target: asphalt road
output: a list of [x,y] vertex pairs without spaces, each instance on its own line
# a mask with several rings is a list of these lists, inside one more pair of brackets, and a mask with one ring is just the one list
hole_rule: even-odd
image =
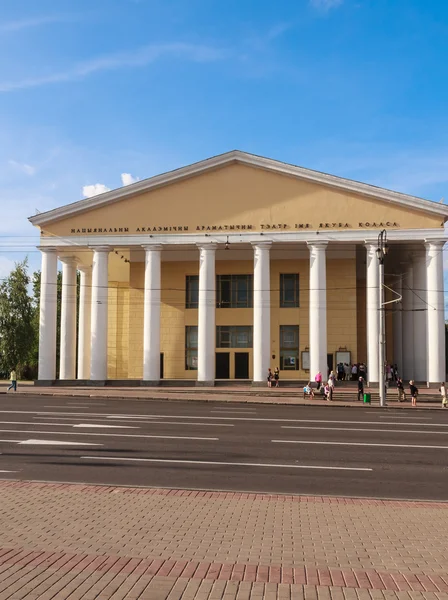
[[335,495],[411,499],[448,500],[448,411],[398,410],[364,407],[345,409],[329,407],[279,406],[209,402],[171,402],[9,395],[0,397],[0,479],[92,483],[99,484],[320,495]]

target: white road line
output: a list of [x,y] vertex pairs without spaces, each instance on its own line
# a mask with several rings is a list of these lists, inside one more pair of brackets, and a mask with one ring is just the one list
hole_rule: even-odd
[[0,470],[0,473],[16,473],[20,471],[4,470]]
[[373,443],[364,443],[344,442],[322,441],[294,440],[271,440],[272,443],[291,444],[301,444],[324,445],[354,446],[379,447],[402,448],[434,449],[447,449],[448,451],[448,446],[439,446],[419,445],[397,444]]
[[[432,417],[424,417],[420,416],[418,417],[404,416],[394,415],[393,418],[398,419],[417,420],[432,420]],[[383,416],[378,417],[381,419],[387,419],[391,417],[389,416],[390,417]]]
[[373,471],[372,468],[339,467],[335,466],[296,465],[286,464],[252,463],[232,462],[210,461],[179,460],[169,459],[154,459],[136,458],[106,457],[100,456],[96,457],[92,456],[82,456],[81,459],[92,460],[98,460],[102,461],[106,460],[115,461],[153,462],[162,463],[185,464],[200,465],[212,465],[235,466],[261,467],[266,468],[280,468],[303,469],[333,470],[352,471]]
[[103,446],[103,444],[92,443],[80,442],[58,441],[52,440],[47,440],[30,439],[19,442],[19,445],[39,445],[62,446]]
[[21,433],[46,434],[59,435],[65,435],[78,436],[83,435],[109,437],[136,438],[172,439],[187,440],[215,441],[219,441],[219,438],[211,437],[199,437],[177,436],[155,435],[141,435],[104,433],[78,432],[63,432],[27,430],[8,430],[0,429],[0,432]]
[[115,429],[121,429],[125,428],[128,429],[140,429],[140,427],[136,427],[124,425],[120,426],[121,425],[114,425],[92,424],[88,424],[82,423],[80,424],[62,424],[65,426],[70,426],[74,428],[94,428]]
[[[186,422],[166,421],[150,420],[152,421],[135,420],[133,421],[129,420],[129,422],[141,424],[158,424],[190,426],[200,426],[223,427],[234,427],[234,424],[220,423],[203,423]],[[85,417],[54,417],[48,416],[46,417],[32,417],[35,419],[52,419],[56,420],[81,421],[85,419]],[[104,418],[92,418],[89,420],[94,421],[104,422]],[[43,423],[40,421],[37,423],[29,423],[36,425],[40,424],[53,425],[52,423]],[[16,422],[16,424],[20,424],[24,422]],[[70,426],[70,423],[67,423],[66,426]],[[11,423],[9,422],[0,422],[1,423]],[[133,426],[128,428],[134,428]]]
[[427,431],[411,430],[389,429],[356,428],[328,427],[299,426],[281,426],[282,429],[316,430],[337,431],[355,431],[370,432],[374,432],[393,433],[391,434],[400,433],[422,434],[427,435],[448,435],[448,431]]
[[[77,427],[81,425],[76,424],[66,423],[40,422],[8,421],[0,421],[0,424],[17,425],[22,425],[39,426],[43,425],[47,426],[64,427]],[[114,428],[140,429],[140,427],[131,426],[125,425],[91,425],[95,427]],[[46,417],[47,419],[51,419],[51,417]],[[55,419],[59,419],[56,416]],[[139,423],[141,421],[136,421]]]
[[7,440],[0,440],[0,443],[18,443],[22,441],[23,440],[13,440],[9,439]]
[[[82,416],[90,418],[95,416],[102,417],[109,419],[158,419],[162,418],[167,419],[210,420],[222,420],[256,422],[295,423],[327,423],[350,424],[362,424],[399,425],[403,424],[400,422],[350,421],[340,421],[329,419],[324,420],[310,419],[292,419],[251,417],[209,416],[165,415],[150,414],[148,415],[128,415],[105,413],[95,413],[69,412],[61,413],[57,411],[32,411],[2,410],[0,414],[17,414],[50,415]],[[448,427],[448,423],[413,423],[408,426],[420,425],[427,427]]]

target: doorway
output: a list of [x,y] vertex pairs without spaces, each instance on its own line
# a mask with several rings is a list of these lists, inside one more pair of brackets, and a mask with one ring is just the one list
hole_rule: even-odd
[[160,353],[160,379],[163,379],[164,377],[164,354],[162,353]]
[[327,360],[328,372],[327,376],[332,370],[334,370],[333,358],[333,354],[327,354]]
[[249,379],[249,352],[235,352],[235,379]]
[[230,353],[224,352],[220,352],[215,354],[215,379],[230,379]]

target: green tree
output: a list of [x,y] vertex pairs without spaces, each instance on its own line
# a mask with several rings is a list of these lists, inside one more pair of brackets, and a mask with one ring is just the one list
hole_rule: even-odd
[[19,377],[26,376],[33,361],[33,349],[35,345],[36,330],[34,320],[34,310],[33,303],[28,291],[30,280],[28,273],[28,260],[26,259],[22,262],[16,263],[15,268],[0,286],[0,369],[4,375],[9,376],[10,369],[15,368]]

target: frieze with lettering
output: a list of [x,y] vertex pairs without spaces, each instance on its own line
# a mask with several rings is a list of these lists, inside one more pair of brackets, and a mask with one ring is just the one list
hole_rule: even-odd
[[198,225],[194,226],[178,225],[172,225],[164,226],[152,225],[140,226],[135,228],[121,227],[72,228],[70,232],[73,235],[117,234],[168,233],[218,232],[241,231],[271,231],[306,230],[333,229],[360,229],[367,228],[371,229],[386,228],[400,228],[398,222],[382,221],[379,222],[373,221],[371,222],[359,222],[354,225],[350,223],[334,222],[325,223],[323,222],[317,224],[307,223],[283,224],[285,223],[264,223],[257,226],[250,224],[226,225]]

